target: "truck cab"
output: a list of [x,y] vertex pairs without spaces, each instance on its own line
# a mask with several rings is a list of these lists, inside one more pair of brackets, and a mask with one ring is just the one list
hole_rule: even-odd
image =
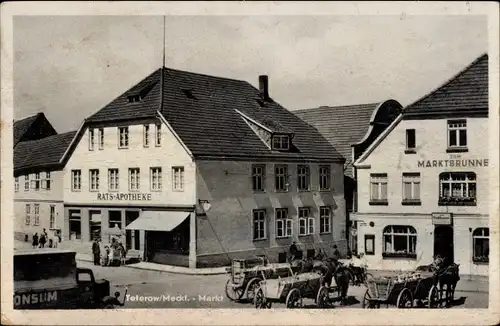
[[110,283],[106,280],[96,280],[91,269],[76,267],[76,252],[48,248],[42,249],[18,251],[14,253],[14,309],[77,309],[102,308],[110,305],[105,302],[110,299]]

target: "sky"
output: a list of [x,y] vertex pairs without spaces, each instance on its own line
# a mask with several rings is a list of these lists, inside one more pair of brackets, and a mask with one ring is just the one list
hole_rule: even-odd
[[[405,106],[419,99],[455,75],[488,49],[487,21],[485,16],[464,15],[430,16],[260,16],[166,16],[165,33],[165,65],[171,68],[248,81],[258,87],[258,75],[269,75],[269,91],[274,100],[290,110],[379,102],[392,98]],[[119,95],[161,66],[163,59],[163,16],[15,16],[14,21],[14,118],[19,119],[43,111],[58,132],[76,130],[85,118],[96,112]]]

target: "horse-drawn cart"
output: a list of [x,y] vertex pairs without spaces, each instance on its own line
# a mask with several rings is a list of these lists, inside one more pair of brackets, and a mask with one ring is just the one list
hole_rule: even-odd
[[289,264],[268,264],[265,258],[259,257],[256,259],[233,259],[231,266],[229,269],[230,277],[227,282],[225,288],[226,295],[230,300],[235,301],[241,300],[245,296],[250,301],[254,299],[255,290],[262,279],[270,279],[274,277],[291,275]]
[[326,307],[329,295],[329,288],[323,285],[324,281],[324,277],[316,272],[307,273],[295,274],[289,277],[273,279],[266,279],[261,281],[255,293],[254,304],[256,308],[271,308],[273,302],[278,303],[284,303],[287,308],[301,308],[303,303],[303,298],[309,298],[314,299],[318,307]]
[[424,305],[430,308],[436,308],[440,301],[435,279],[434,273],[426,273],[414,272],[407,274],[403,274],[393,277],[368,277],[366,281],[367,290],[364,296],[362,304],[364,308],[380,308],[381,304],[385,304],[386,306],[393,305],[399,308],[409,308],[413,307],[415,303]]

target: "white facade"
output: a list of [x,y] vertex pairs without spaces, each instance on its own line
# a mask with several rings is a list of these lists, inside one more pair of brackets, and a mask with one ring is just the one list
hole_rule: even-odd
[[[358,210],[354,217],[358,224],[358,252],[365,252],[370,269],[393,270],[408,270],[431,263],[434,255],[449,252],[455,263],[460,264],[460,274],[488,275],[488,241],[488,195],[489,172],[488,165],[488,117],[413,120],[398,119],[356,163],[358,182]],[[408,137],[415,139],[408,141]]]
[[56,231],[62,227],[64,215],[63,212],[63,188],[62,183],[63,171],[52,171],[48,170],[35,173],[27,173],[19,175],[14,178],[14,210],[15,214],[14,231],[18,240],[24,241],[24,237],[27,233],[29,237],[28,241],[32,241],[32,236],[36,231],[39,235],[44,228],[49,233],[49,237],[53,236]]
[[162,211],[184,211],[190,220],[190,249],[189,258],[194,264],[196,245],[194,211],[196,200],[196,165],[187,149],[162,118],[148,120],[132,121],[121,124],[111,123],[100,125],[84,126],[75,140],[77,144],[68,154],[68,160],[64,168],[63,187],[64,191],[65,219],[63,240],[76,240],[87,245],[96,233],[105,243],[117,227],[124,237],[128,249],[144,251],[146,238],[144,230],[125,231],[126,226],[139,217],[141,211],[157,212]]

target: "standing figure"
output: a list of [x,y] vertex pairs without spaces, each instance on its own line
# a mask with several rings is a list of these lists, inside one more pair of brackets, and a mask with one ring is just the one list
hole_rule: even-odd
[[42,232],[39,239],[39,246],[40,248],[44,248],[45,244],[47,239],[46,240],[46,236],[44,232]]
[[39,239],[38,234],[39,233],[35,232],[32,238],[32,245],[34,249],[38,247],[39,243]]
[[333,258],[336,260],[340,259],[340,253],[337,247],[337,245],[334,245],[333,248]]
[[94,265],[100,265],[100,261],[99,263],[100,257],[100,248],[98,239],[96,238],[93,243],[92,245],[92,249]]
[[290,262],[294,260],[297,256],[298,249],[296,245],[296,242],[293,242],[289,249],[289,260]]

